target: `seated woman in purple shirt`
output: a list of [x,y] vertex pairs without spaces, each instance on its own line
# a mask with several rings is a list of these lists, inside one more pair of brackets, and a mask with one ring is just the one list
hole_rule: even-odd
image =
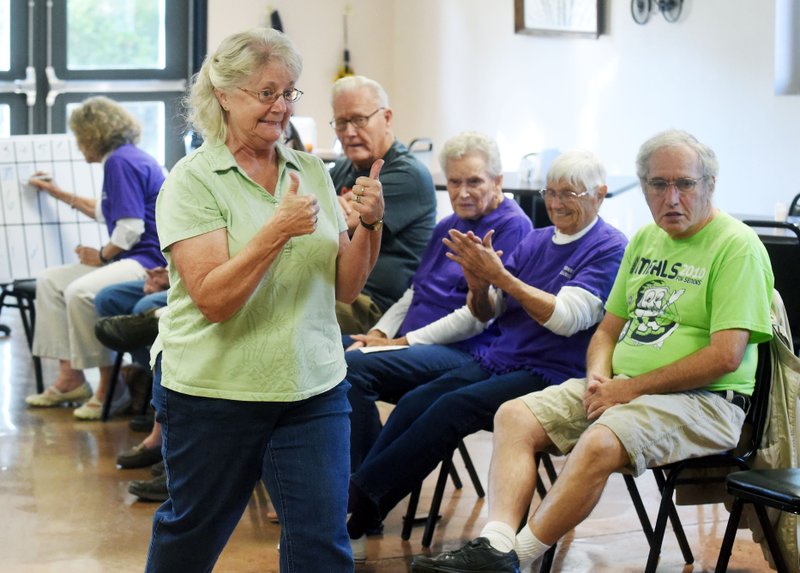
[[[37,173],[29,183],[106,226],[110,240],[98,248],[80,245],[75,250],[80,262],[46,269],[37,279],[35,332],[33,346],[33,355],[59,360],[59,373],[55,382],[41,393],[28,396],[26,401],[29,406],[44,407],[87,401],[73,412],[78,419],[99,419],[112,372],[112,353],[95,338],[94,327],[97,317],[94,302],[95,294],[107,285],[146,278],[146,270],[167,265],[160,251],[155,221],[155,201],[164,179],[164,173],[157,161],[136,146],[141,130],[139,123],[119,104],[105,97],[94,97],[86,100],[71,114],[69,123],[87,163],[101,162],[103,166],[102,196],[100,201],[63,190],[48,177]],[[115,413],[127,406],[129,399],[125,385],[120,383],[111,411]],[[101,379],[95,393],[87,382],[83,370],[99,366]]]
[[[382,427],[375,401],[380,400],[396,403],[404,394],[450,370],[471,361],[471,351],[491,336],[491,331],[483,332],[487,324],[475,320],[466,305],[468,286],[460,265],[446,257],[447,249],[442,241],[452,229],[482,236],[492,231],[496,248],[509,254],[533,228],[530,219],[513,200],[506,199],[502,192],[502,166],[498,147],[494,140],[478,132],[464,132],[448,140],[440,155],[440,164],[446,177],[449,196],[454,213],[437,223],[409,288],[366,335],[352,335],[353,343],[346,354],[351,407],[351,469],[355,471],[377,438]],[[367,353],[356,349],[365,346],[396,347],[392,351]]]
[[627,241],[623,234],[597,216],[606,191],[605,170],[597,157],[586,151],[566,152],[553,161],[547,174],[547,188],[541,191],[553,226],[532,230],[516,247],[505,263],[499,258],[491,232],[482,236],[470,231],[451,230],[444,242],[451,251],[446,256],[462,267],[469,289],[467,304],[476,321],[492,321],[497,335],[472,347],[470,361],[406,393],[397,404],[361,466],[351,475],[348,528],[355,557],[364,558],[365,534],[377,528],[386,514],[433,470],[463,437],[482,429],[490,429],[495,411],[505,401],[582,374],[585,370],[585,355],[588,343],[600,319]]

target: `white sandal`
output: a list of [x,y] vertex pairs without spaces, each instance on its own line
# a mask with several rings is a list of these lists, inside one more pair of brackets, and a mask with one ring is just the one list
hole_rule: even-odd
[[[100,420],[102,416],[103,404],[96,396],[92,395],[88,401],[78,408],[74,410],[73,415],[80,420]],[[131,401],[129,392],[127,387],[123,386],[124,392],[121,396],[113,400],[108,416],[112,416],[128,407]]]
[[62,392],[53,386],[46,388],[43,392],[27,396],[25,400],[28,405],[38,407],[51,407],[66,403],[83,402],[92,397],[93,393],[91,386],[85,382],[80,387],[66,392]]

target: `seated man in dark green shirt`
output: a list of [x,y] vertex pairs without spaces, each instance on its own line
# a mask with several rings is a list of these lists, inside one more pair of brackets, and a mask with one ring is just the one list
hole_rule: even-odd
[[385,310],[402,295],[417,267],[435,224],[436,200],[434,186],[428,169],[401,143],[395,139],[392,129],[393,113],[384,90],[376,81],[360,76],[347,76],[334,83],[332,95],[333,119],[331,123],[342,145],[345,157],[337,161],[330,173],[347,220],[350,233],[360,224],[358,213],[348,205],[348,201],[358,200],[358,189],[352,188],[357,177],[368,173],[375,160],[382,158],[385,162],[380,174],[385,204],[384,217],[370,228],[382,233],[380,253],[376,264],[361,294],[352,305],[337,302],[337,316],[343,334],[366,333],[377,321]]

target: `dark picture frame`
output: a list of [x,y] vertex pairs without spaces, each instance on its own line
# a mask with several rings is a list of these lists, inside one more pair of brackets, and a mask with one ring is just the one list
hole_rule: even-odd
[[603,9],[603,0],[515,0],[515,33],[533,35],[590,38],[597,38],[602,33]]

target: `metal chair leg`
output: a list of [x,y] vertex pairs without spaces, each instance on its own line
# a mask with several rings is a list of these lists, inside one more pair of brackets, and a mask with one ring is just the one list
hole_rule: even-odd
[[[726,573],[728,565],[745,502],[742,498],[735,497],[726,529],[714,573]],[[754,502],[753,506],[767,542],[777,573],[791,573],[785,561],[769,518],[763,505]]]
[[660,470],[654,470],[653,473],[662,496],[651,542],[645,573],[655,573],[658,563],[668,520],[671,521],[686,563],[691,564],[694,560],[672,499],[672,495],[674,491],[674,480],[677,476],[677,472],[673,470],[667,479]]
[[41,393],[45,391],[43,380],[43,375],[41,359],[39,356],[34,356],[33,359],[35,379],[37,393]]
[[403,525],[401,533],[401,538],[406,541],[410,538],[412,529],[416,522],[416,512],[420,496],[421,488],[421,483],[411,494],[406,512],[403,519]]
[[652,544],[653,532],[652,526],[639,491],[633,476],[628,474],[623,474],[623,477],[644,533],[648,543],[648,546]]
[[732,551],[732,547],[734,542],[744,503],[741,499],[735,497],[731,510],[728,522],[721,546],[716,567],[715,568],[715,573],[725,573],[727,568]]
[[101,416],[101,420],[105,422],[109,417],[114,394],[118,380],[124,356],[124,352],[118,352],[114,363],[108,389],[104,401]]
[[547,551],[543,556],[539,571],[541,573],[549,573],[551,569],[554,558],[557,548],[557,544],[553,544]]
[[463,489],[463,483],[457,470],[453,464],[450,464],[448,471],[452,481],[455,489]]
[[422,547],[429,547],[431,543],[437,520],[440,518],[439,512],[449,471],[449,468],[452,464],[452,453],[442,461],[442,467],[437,480],[425,528],[422,539]]
[[790,570],[783,557],[783,555],[777,540],[771,523],[767,514],[764,506],[760,504],[753,504],[760,524],[768,544],[774,562],[778,573],[790,573]]
[[[434,491],[430,509],[427,515],[423,517],[416,516],[420,494],[421,485],[411,493],[403,522],[401,538],[405,540],[410,539],[411,529],[414,525],[425,523],[422,541],[423,546],[428,547],[431,542],[436,523],[442,517],[439,513],[448,475],[456,489],[460,489],[464,486],[455,466],[452,462],[454,451],[449,456],[443,460]],[[471,480],[479,497],[485,497],[485,492],[482,486],[480,479],[464,442],[460,440],[457,446]]]
[[479,477],[470,456],[465,444],[462,439],[458,444],[457,448],[461,456],[469,476],[477,493],[478,497],[485,497],[485,492],[483,488]]
[[[29,348],[32,352],[33,341],[34,337],[36,316],[35,305],[35,301],[28,296],[17,292],[11,292],[17,299],[17,307],[19,311]],[[37,393],[41,393],[44,391],[43,374],[41,360],[39,356],[32,356]]]
[[[669,490],[668,501],[669,519],[686,564],[690,564],[694,562],[694,558],[681,521],[674,503],[672,500],[672,495],[675,490],[675,481],[671,475],[669,480],[666,479],[663,471],[654,472],[657,483],[661,480],[664,484],[668,484]],[[675,473],[676,479],[678,474]]]
[[[546,496],[547,490],[539,471],[542,467],[551,484],[555,483],[557,476],[550,455],[542,452],[535,456],[535,465],[538,478],[536,481],[536,489],[542,499]],[[550,573],[557,548],[557,543],[554,543],[543,556],[540,564],[539,573]],[[520,530],[527,524],[528,512],[527,512],[521,523],[518,530]]]

